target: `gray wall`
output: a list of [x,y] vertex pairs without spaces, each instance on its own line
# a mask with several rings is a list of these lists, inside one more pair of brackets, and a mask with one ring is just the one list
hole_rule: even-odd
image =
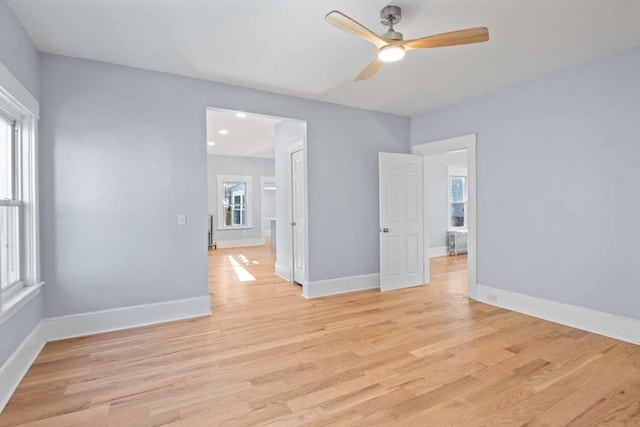
[[[41,54],[42,75],[41,166],[43,272],[48,281],[45,294],[47,316],[70,314],[195,296],[207,294],[206,229],[206,169],[205,110],[208,106],[307,120],[308,128],[309,231],[310,247],[309,273],[312,280],[378,272],[377,157],[378,151],[407,152],[409,145],[409,118],[401,117],[182,77],[85,60]],[[188,225],[179,227],[175,218],[178,213],[188,214]],[[337,214],[348,213],[336,221]]]
[[429,247],[433,248],[447,246],[446,233],[448,229],[448,193],[447,170],[448,166],[456,166],[467,167],[467,153],[465,152],[447,153],[437,155],[427,156],[425,166],[428,203],[428,226],[430,243]]
[[217,207],[217,175],[234,175],[253,176],[252,192],[253,208],[253,228],[249,229],[235,230],[220,230],[216,229],[214,233],[216,241],[262,238],[261,199],[260,176],[275,176],[275,159],[207,155],[207,175],[208,213],[214,215],[214,227],[217,227],[218,216]]
[[477,132],[478,239],[477,272],[478,283],[524,294],[634,318],[640,318],[640,264],[637,259],[640,234],[638,186],[640,179],[640,46],[610,57],[440,111],[415,117],[411,123],[411,141],[415,144]]
[[0,0],[0,62],[12,72],[12,73],[35,98],[39,100],[39,89],[40,85],[39,68],[39,54],[34,45],[21,25],[7,4],[5,0]]
[[[39,79],[38,54],[34,46],[4,0],[0,0],[0,61],[31,93],[34,97],[39,98]],[[0,366],[5,362],[42,318],[43,314],[42,294],[41,293],[24,306],[10,318],[0,325]],[[42,277],[47,280],[46,276]]]

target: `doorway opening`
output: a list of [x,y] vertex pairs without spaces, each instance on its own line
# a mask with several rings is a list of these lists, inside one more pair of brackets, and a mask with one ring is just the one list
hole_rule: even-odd
[[[413,146],[413,153],[423,155],[424,203],[424,283],[428,284],[434,274],[456,274],[456,269],[462,273],[466,270],[466,286],[459,287],[455,292],[465,293],[470,298],[476,298],[476,134],[471,134]],[[452,279],[451,283],[461,283]]]
[[[255,283],[270,276],[272,284],[283,283],[273,279],[274,273],[285,281],[305,285],[308,274],[306,270],[308,245],[305,150],[306,146],[306,122],[300,120],[217,108],[206,108],[207,199],[210,293],[218,293],[212,289],[212,282],[220,286],[222,282],[240,284]],[[292,174],[293,158],[296,162],[296,176]]]

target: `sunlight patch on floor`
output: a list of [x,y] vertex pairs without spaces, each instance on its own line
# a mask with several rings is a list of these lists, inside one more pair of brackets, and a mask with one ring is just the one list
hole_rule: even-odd
[[[238,278],[242,282],[250,281],[254,281],[257,279],[253,275],[246,270],[233,256],[229,255],[228,258]],[[242,255],[239,257],[243,257]]]

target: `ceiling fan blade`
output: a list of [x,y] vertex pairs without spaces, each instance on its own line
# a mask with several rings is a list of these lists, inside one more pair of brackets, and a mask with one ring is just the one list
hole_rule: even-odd
[[325,20],[329,23],[340,29],[370,42],[379,48],[388,44],[382,39],[370,30],[354,20],[338,11],[330,11],[325,17]]
[[366,67],[361,72],[354,80],[355,81],[365,80],[371,78],[378,70],[383,63],[384,62],[380,61],[376,56],[376,59],[373,61]]
[[403,43],[405,50],[428,48],[441,47],[476,43],[488,41],[489,39],[489,33],[487,27],[478,27],[434,35],[418,39],[408,40]]

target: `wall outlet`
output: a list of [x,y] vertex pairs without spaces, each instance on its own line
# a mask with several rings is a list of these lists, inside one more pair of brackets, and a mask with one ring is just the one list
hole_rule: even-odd
[[179,214],[178,213],[177,218],[178,225],[186,225],[186,214]]
[[487,301],[497,303],[498,301],[498,297],[495,295],[491,294],[487,294]]

